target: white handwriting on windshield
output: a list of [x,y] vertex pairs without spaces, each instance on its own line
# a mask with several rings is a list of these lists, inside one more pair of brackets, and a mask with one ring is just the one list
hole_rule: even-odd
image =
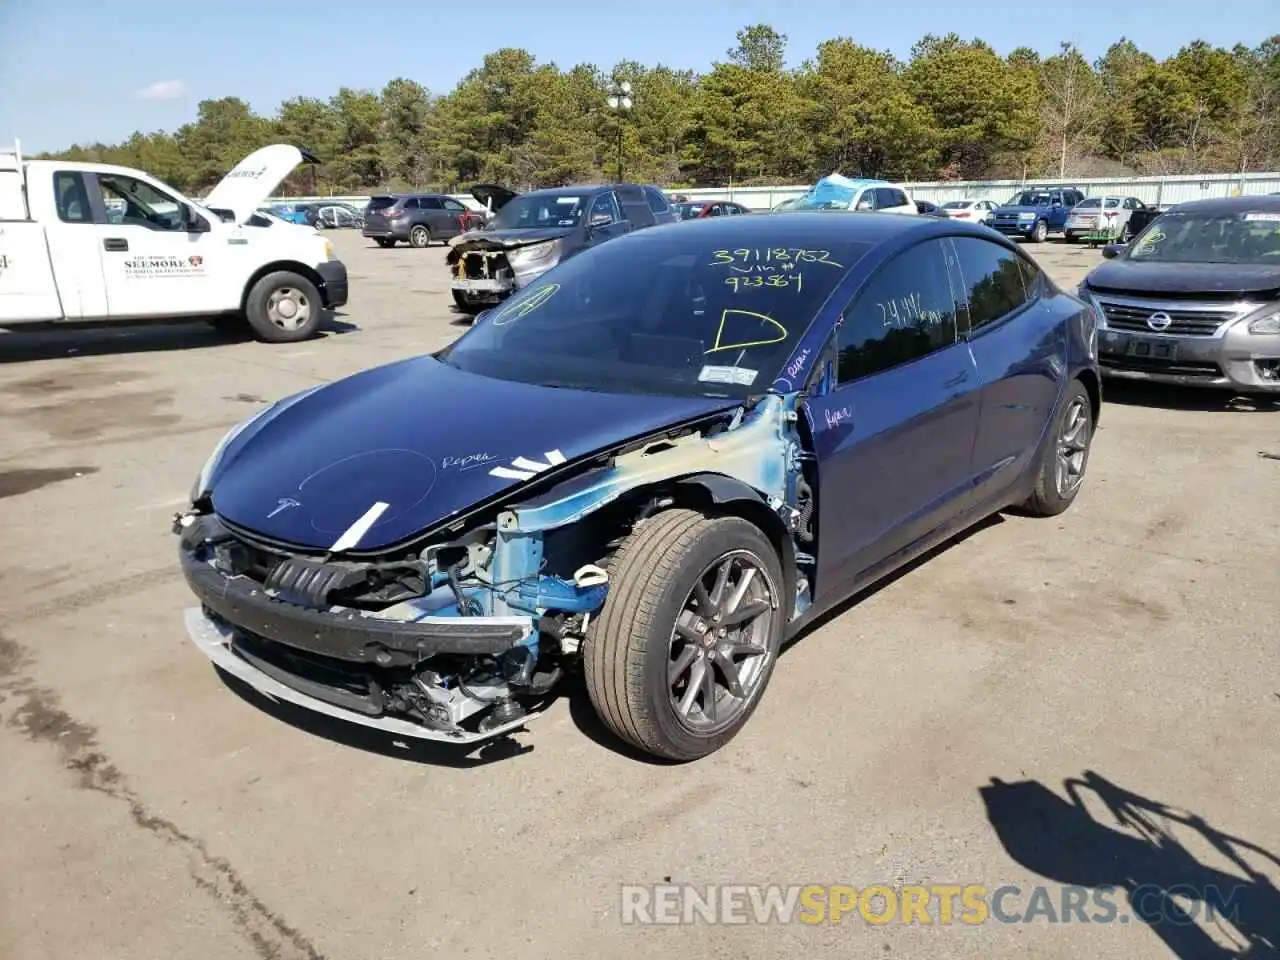
[[922,295],[917,291],[908,295],[877,303],[880,313],[882,326],[887,329],[904,329],[910,327],[931,327],[939,325],[944,322],[944,315],[935,310],[922,309]]
[[[744,290],[756,288],[789,288],[799,292],[803,289],[803,274],[798,272],[793,274],[777,273],[768,275],[760,274],[745,277],[733,276],[725,278],[725,283],[731,286],[735,293]],[[761,268],[769,270],[774,268]]]
[[757,264],[771,264],[787,269],[793,269],[796,263],[821,263],[841,269],[843,265],[830,259],[831,255],[829,250],[794,248],[739,248],[732,250],[723,249],[712,251],[714,259],[710,265],[725,265],[741,272],[747,272],[742,268]]

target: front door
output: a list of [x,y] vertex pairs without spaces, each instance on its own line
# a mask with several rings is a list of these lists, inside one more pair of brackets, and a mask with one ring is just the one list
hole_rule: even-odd
[[196,314],[210,310],[221,297],[214,298],[216,274],[225,274],[226,264],[218,261],[231,256],[225,243],[220,251],[213,240],[222,233],[187,231],[181,215],[182,200],[147,180],[119,173],[101,173],[85,178],[95,183],[106,211],[105,221],[94,228],[99,239],[99,249],[110,315],[121,318],[182,314]]
[[806,403],[818,464],[818,569],[815,598],[844,593],[874,578],[876,569],[902,553],[965,507],[972,491],[971,456],[978,420],[978,381],[975,363],[957,327],[957,313],[943,241],[929,239],[906,250],[879,268],[845,310],[837,334],[837,383],[831,391]]

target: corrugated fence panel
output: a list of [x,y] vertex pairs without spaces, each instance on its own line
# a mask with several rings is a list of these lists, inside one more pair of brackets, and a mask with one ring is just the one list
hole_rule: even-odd
[[[1280,192],[1280,172],[1263,173],[1194,175],[1161,177],[1054,180],[956,181],[909,183],[905,185],[914,199],[939,203],[957,199],[989,199],[1002,203],[1024,188],[1065,184],[1078,187],[1088,196],[1115,194],[1137,197],[1146,203],[1164,206],[1193,200],[1240,195],[1262,195]],[[702,201],[734,200],[754,210],[767,210],[786,200],[803,195],[809,188],[805,185],[780,185],[728,188],[696,188],[674,189],[667,192]],[[329,200],[362,206],[370,200],[368,195],[274,198],[270,202],[309,202]],[[455,194],[455,198],[474,209],[483,209],[469,194]]]

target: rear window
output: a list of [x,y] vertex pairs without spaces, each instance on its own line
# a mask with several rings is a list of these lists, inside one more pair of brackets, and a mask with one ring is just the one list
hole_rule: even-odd
[[667,213],[670,209],[667,199],[660,191],[654,188],[645,188],[645,192],[649,206],[653,213],[659,215]]
[[367,209],[371,211],[375,211],[388,208],[395,205],[398,198],[391,196],[376,196],[371,198],[368,204]]
[[1120,199],[1116,198],[1108,198],[1105,202],[1105,207],[1111,209],[1119,207],[1121,203]]
[[946,202],[942,206],[943,209],[965,209],[970,205],[972,201],[962,200]]
[[1097,198],[1090,198],[1092,199],[1087,199],[1078,204],[1078,207],[1082,209],[1092,209],[1100,207],[1101,203],[1101,200]]

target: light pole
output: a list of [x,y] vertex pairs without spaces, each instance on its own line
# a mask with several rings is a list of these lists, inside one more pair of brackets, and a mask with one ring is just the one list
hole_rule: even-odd
[[631,97],[632,87],[628,81],[615,82],[611,86],[607,102],[610,108],[618,112],[617,141],[617,182],[623,182],[623,112],[631,109],[633,102]]

